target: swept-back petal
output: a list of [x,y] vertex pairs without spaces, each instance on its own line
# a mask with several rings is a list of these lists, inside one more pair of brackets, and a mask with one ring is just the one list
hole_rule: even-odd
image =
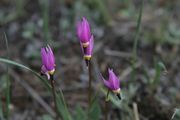
[[84,33],[83,36],[84,40],[89,40],[91,35],[90,31],[90,27],[88,22],[86,18],[84,16],[82,19],[83,33]]
[[119,80],[114,73],[113,70],[109,69],[108,68],[109,76],[109,83],[110,81],[112,88],[113,86],[113,90],[115,90],[119,88]]
[[91,35],[90,42],[90,43],[86,50],[85,55],[90,55],[91,56],[93,51],[94,43],[94,39],[93,35]]
[[45,48],[41,48],[41,53],[42,63],[47,70],[49,71],[54,70],[55,62],[55,60],[53,52],[49,45]]
[[80,42],[85,43],[89,42],[91,35],[90,27],[88,22],[86,18],[84,16],[80,22],[77,22],[76,29],[77,35],[80,41]]
[[48,48],[49,52],[48,50],[50,62],[51,64],[55,64],[55,60],[53,52],[49,45],[48,44]]
[[103,76],[102,75],[101,73],[100,76],[100,77],[104,84],[104,85],[110,89],[111,89],[111,83],[110,85],[109,81],[105,80]]
[[47,64],[47,59],[48,61],[46,49],[45,48],[41,48],[41,57],[42,63],[43,65]]

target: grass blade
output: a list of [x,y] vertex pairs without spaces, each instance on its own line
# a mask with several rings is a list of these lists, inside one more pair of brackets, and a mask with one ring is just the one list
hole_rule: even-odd
[[12,65],[18,67],[23,68],[21,69],[25,69],[31,72],[32,73],[41,80],[48,90],[51,91],[51,88],[49,84],[46,79],[43,78],[39,75],[40,74],[35,71],[24,65],[11,60],[3,58],[0,58],[0,62],[1,62]]
[[141,3],[140,10],[137,22],[136,32],[135,37],[133,48],[133,53],[132,51],[133,55],[132,58],[133,56],[133,61],[136,61],[137,51],[137,46],[140,32],[141,22],[143,10],[144,0],[141,0]]
[[3,111],[2,108],[3,110],[2,106],[1,99],[0,102],[0,120],[4,120],[3,113]]
[[[11,99],[10,96],[10,88],[11,84],[9,74],[9,66],[7,63],[6,67],[7,65],[6,70],[6,87],[5,91],[6,97],[6,110],[5,115],[8,120],[9,118],[9,112],[10,112],[9,108],[11,100],[9,99]],[[7,56],[9,60],[10,54],[9,56],[10,51],[9,53],[9,47],[7,37],[5,31],[4,34],[6,45]]]
[[65,100],[61,89],[59,89],[59,93],[60,92],[57,96],[57,102],[58,100],[57,107],[58,105],[58,110],[61,114],[63,118],[63,120],[72,120],[72,118],[68,110],[67,106],[65,102]]

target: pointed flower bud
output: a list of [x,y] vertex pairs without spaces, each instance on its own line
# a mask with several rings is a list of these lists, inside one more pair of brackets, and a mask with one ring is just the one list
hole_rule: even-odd
[[108,69],[109,74],[109,78],[110,79],[106,80],[102,77],[102,79],[104,83],[105,86],[110,90],[117,95],[119,99],[121,99],[120,96],[120,81],[114,73],[112,69]]
[[47,47],[43,48],[41,48],[41,56],[42,62],[41,73],[47,75],[48,79],[50,78],[50,75],[53,75],[55,70],[55,60],[53,52],[49,45]]
[[86,18],[84,17],[83,16],[82,21],[79,21],[77,25],[77,35],[80,41],[83,46],[83,47],[87,47],[89,45],[89,41],[91,37],[91,33],[89,24]]

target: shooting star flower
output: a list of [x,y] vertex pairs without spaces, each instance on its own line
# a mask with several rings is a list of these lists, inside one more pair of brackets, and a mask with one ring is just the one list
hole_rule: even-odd
[[90,39],[91,37],[91,33],[89,24],[86,18],[84,16],[81,21],[78,22],[77,27],[77,35],[83,47],[86,48],[89,44]]
[[41,73],[47,76],[47,77],[49,80],[51,75],[52,76],[54,74],[55,70],[55,60],[53,52],[49,45],[47,47],[43,48],[41,48],[41,56],[42,62]]
[[120,92],[120,81],[114,73],[112,69],[108,69],[109,74],[109,78],[110,79],[106,80],[102,77],[103,83],[104,81],[104,85],[111,91],[115,94],[116,94],[119,99],[121,99]]

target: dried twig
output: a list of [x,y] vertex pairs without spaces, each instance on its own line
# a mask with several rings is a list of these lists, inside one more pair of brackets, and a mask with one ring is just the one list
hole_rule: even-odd
[[139,117],[138,108],[137,103],[133,102],[133,108],[135,119],[136,120],[140,120]]

